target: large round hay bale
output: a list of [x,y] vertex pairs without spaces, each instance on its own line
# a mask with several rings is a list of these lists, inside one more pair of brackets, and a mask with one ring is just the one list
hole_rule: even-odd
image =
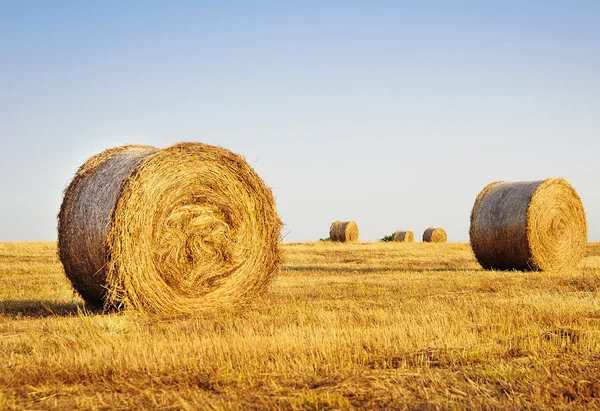
[[400,242],[414,242],[414,233],[411,231],[396,231],[393,236],[393,241]]
[[430,227],[425,230],[422,238],[423,242],[443,243],[447,241],[447,235],[444,229],[439,227],[435,228],[434,227]]
[[567,267],[573,267],[582,259],[587,241],[587,227],[584,207],[578,195],[571,185],[563,179],[554,178],[540,181],[516,182],[497,182],[487,185],[478,196],[473,207],[471,215],[470,236],[471,246],[478,261],[485,269],[558,271]]
[[195,313],[238,308],[251,300],[263,290],[277,271],[280,263],[279,237],[281,225],[270,190],[241,156],[222,148],[198,143],[181,143],[162,150],[145,146],[126,146],[108,150],[88,160],[79,170],[65,193],[59,216],[58,233],[59,255],[67,276],[75,288],[87,302],[97,307],[112,308],[128,307],[142,311],[163,314]]
[[330,227],[330,237],[331,241],[344,242],[357,242],[359,239],[359,232],[357,224],[353,221],[342,222],[340,221],[334,221]]

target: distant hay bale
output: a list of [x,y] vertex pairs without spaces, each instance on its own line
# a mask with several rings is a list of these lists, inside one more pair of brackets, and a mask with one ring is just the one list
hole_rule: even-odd
[[359,239],[359,232],[357,224],[353,221],[342,222],[340,221],[334,221],[330,227],[330,237],[331,241],[344,242],[357,242]]
[[576,266],[583,256],[587,239],[587,227],[584,207],[577,193],[565,179],[553,178],[548,180],[520,182],[497,182],[487,185],[478,196],[474,204],[471,215],[470,236],[471,245],[475,255],[484,269],[560,271],[565,268]]
[[443,243],[447,241],[447,235],[444,229],[439,227],[438,228],[430,227],[425,230],[422,238],[423,242]]
[[414,242],[414,233],[411,231],[396,231],[393,236],[393,241],[400,242]]
[[162,150],[146,146],[126,146],[110,149],[91,158],[80,168],[65,193],[58,219],[58,237],[59,255],[67,276],[75,288],[88,303],[102,308],[130,308],[146,312],[162,314],[189,314],[241,307],[263,291],[278,269],[280,262],[279,238],[281,225],[270,190],[242,157],[223,148],[197,143],[181,143]]

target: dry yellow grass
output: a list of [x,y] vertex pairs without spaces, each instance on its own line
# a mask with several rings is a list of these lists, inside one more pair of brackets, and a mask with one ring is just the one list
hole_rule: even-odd
[[600,244],[589,245],[581,265],[558,275],[536,272],[499,272],[480,269],[467,244],[378,243],[346,244],[322,242],[286,245],[284,269],[263,298],[238,317],[213,315],[199,318],[161,318],[130,313],[105,315],[85,311],[81,301],[70,289],[56,256],[55,243],[0,244],[0,409],[249,409],[441,408],[510,409],[521,408],[586,409],[600,407]]

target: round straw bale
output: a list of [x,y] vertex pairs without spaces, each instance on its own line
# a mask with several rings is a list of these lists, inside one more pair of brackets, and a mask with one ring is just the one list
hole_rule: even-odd
[[414,242],[414,233],[411,231],[396,231],[393,236],[393,241],[402,242]]
[[583,257],[587,240],[587,227],[584,207],[577,193],[565,179],[553,178],[539,181],[515,182],[495,182],[485,187],[477,197],[471,213],[470,238],[472,248],[479,263],[486,269],[559,271],[567,267],[574,267]]
[[65,192],[58,223],[59,255],[67,276],[75,288],[88,303],[103,308],[130,308],[158,314],[186,314],[239,308],[263,291],[278,270],[281,258],[279,243],[281,223],[277,214],[272,193],[242,157],[222,148],[198,143],[181,143],[162,150],[145,146],[126,146],[108,150],[90,159],[81,167]]
[[331,241],[344,242],[357,242],[359,239],[359,232],[357,224],[353,221],[342,222],[340,221],[334,221],[330,227],[330,237]]
[[439,227],[435,228],[434,227],[430,227],[425,230],[422,238],[423,242],[427,242],[444,243],[447,241],[447,235],[444,229]]

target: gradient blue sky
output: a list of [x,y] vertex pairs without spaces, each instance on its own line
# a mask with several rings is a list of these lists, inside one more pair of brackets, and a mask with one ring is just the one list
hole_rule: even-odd
[[331,221],[353,219],[359,224],[362,240],[374,240],[397,229],[412,229],[418,237],[430,224],[447,228],[450,241],[468,241],[469,214],[476,195],[488,182],[566,177],[579,192],[587,211],[590,241],[600,239],[600,1],[380,1],[226,2],[176,1],[0,1],[0,185],[0,240],[55,240],[56,218],[64,189],[79,166],[90,156],[109,147],[133,142],[163,147],[179,141],[199,141],[224,146],[245,156],[274,192],[289,242],[326,238]]

